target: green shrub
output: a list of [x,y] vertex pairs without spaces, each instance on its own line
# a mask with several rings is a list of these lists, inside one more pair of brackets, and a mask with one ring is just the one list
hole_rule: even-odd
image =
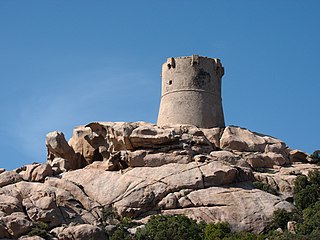
[[45,222],[37,221],[39,222],[35,222],[33,227],[31,231],[28,234],[28,236],[38,236],[43,238],[47,238],[48,236],[48,232],[47,234],[48,228],[48,224],[44,223]]
[[204,231],[204,240],[215,240],[222,239],[231,233],[230,227],[229,227],[228,223],[219,223],[215,224],[207,224]]
[[265,236],[261,234],[261,235],[256,234],[247,232],[238,232],[240,233],[236,233],[230,234],[230,235],[223,238],[223,240],[262,240],[266,239]]
[[274,231],[273,232],[269,232],[268,235],[264,236],[266,237],[261,239],[272,240],[319,240],[317,239],[311,239],[310,236],[306,236],[299,234],[290,233],[287,231],[286,231],[282,233],[278,233]]
[[[311,171],[308,173],[308,177],[304,176],[298,176],[295,182],[294,198],[294,202],[297,208],[303,210],[303,221],[300,221],[297,227],[297,237],[300,237],[296,239],[320,239],[320,171]],[[316,153],[319,154],[320,152]]]
[[315,203],[320,199],[320,172],[318,171],[310,171],[308,175],[308,179],[306,176],[298,176],[295,182],[294,198],[294,202],[297,208],[301,209],[301,210],[305,209]]
[[129,240],[133,239],[133,238],[129,232],[128,232],[126,227],[122,225],[121,225],[119,226],[118,226],[114,233],[112,235],[109,239],[112,240]]
[[109,206],[105,206],[102,210],[102,214],[101,221],[103,226],[113,225],[116,226],[116,229],[108,230],[106,230],[106,233],[110,236],[109,239],[112,240],[128,240],[133,239],[133,236],[129,233],[127,229],[136,225],[136,224],[133,223],[131,218],[127,217],[123,217],[119,216],[117,212],[111,207]]
[[160,215],[152,216],[144,228],[138,229],[135,236],[135,239],[140,240],[189,240],[187,239],[194,240],[201,240],[203,235],[203,228],[204,228],[203,224],[197,224],[197,222],[182,215],[170,216]]
[[290,213],[283,209],[277,209],[273,214],[272,222],[271,227],[274,229],[280,228],[284,230],[285,230],[287,226],[287,222],[291,220],[291,213]]
[[114,232],[110,238],[110,240],[128,240],[133,239],[133,236],[128,232],[128,228],[135,226],[135,225],[132,221],[132,219],[128,217],[125,217],[120,219],[120,223],[118,225],[117,223],[117,228]]
[[311,170],[308,174],[309,181],[311,185],[318,185],[316,186],[320,187],[320,172],[316,170],[312,171]]
[[271,224],[271,229],[275,229],[280,228],[284,230],[286,230],[288,221],[294,221],[298,223],[299,223],[303,222],[302,211],[298,210],[299,209],[294,209],[290,212],[288,212],[284,209],[276,209],[278,210],[274,211]]
[[318,201],[319,199],[320,194],[319,193],[319,187],[315,185],[307,185],[306,187],[294,195],[294,202],[296,206],[297,207],[302,210],[305,209]]
[[102,209],[101,214],[102,212],[102,223],[105,227],[107,224],[111,224],[115,225],[120,223],[121,218],[113,208],[108,206],[106,206]]
[[312,158],[313,162],[318,163],[316,162],[320,162],[320,150],[317,150],[313,152],[310,156]]
[[302,190],[308,185],[309,185],[309,182],[307,176],[303,175],[301,175],[297,177],[295,181],[294,192],[294,194],[296,194],[300,192]]
[[273,187],[266,183],[255,181],[257,182],[253,182],[253,186],[256,188],[257,188],[261,190],[277,196],[278,194],[277,190],[273,188]]
[[303,219],[304,219],[303,223],[298,225],[298,232],[302,234],[315,234],[315,233],[319,234],[320,232],[320,201],[319,201],[307,208],[303,211]]

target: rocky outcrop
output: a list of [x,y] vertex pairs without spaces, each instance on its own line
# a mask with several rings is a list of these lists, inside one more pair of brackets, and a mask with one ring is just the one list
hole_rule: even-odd
[[[140,167],[147,166],[154,167],[173,162],[180,163],[187,163],[200,158],[195,155],[206,155],[201,159],[220,159],[221,154],[227,155],[232,153],[233,157],[223,157],[232,164],[245,165],[244,161],[254,168],[261,168],[277,166],[282,166],[298,160],[299,159],[294,152],[290,151],[283,142],[272,137],[255,133],[243,128],[230,126],[223,128],[201,129],[188,125],[169,125],[162,127],[143,122],[128,123],[118,122],[120,123],[101,122],[103,123],[92,123],[85,126],[81,126],[76,128],[72,137],[69,141],[69,146],[63,138],[63,134],[56,132],[51,133],[47,135],[48,158],[52,163],[56,161],[55,158],[62,158],[70,162],[78,161],[71,168],[88,165],[98,161],[108,162],[104,164],[105,170],[115,170],[124,169],[128,167]],[[61,149],[66,149],[65,155]]]
[[267,193],[257,189],[253,189],[252,185],[248,184],[236,184],[222,187],[213,187],[190,192],[183,197],[183,202],[188,204],[183,206],[185,207],[166,210],[162,210],[162,214],[182,214],[200,221],[211,222],[219,222],[221,221],[228,222],[231,228],[237,231],[247,231],[262,232],[270,222],[272,215],[275,210],[280,208],[289,211],[294,207],[289,203],[282,200],[278,197]]
[[[72,138],[67,142],[62,133],[55,131],[47,135],[46,142],[48,153],[47,163],[27,165],[15,170],[0,173],[0,238],[17,238],[27,234],[39,222],[46,222],[53,239],[105,239],[103,210],[112,208],[122,217],[128,216],[140,222],[145,222],[152,214],[183,214],[195,219],[208,222],[227,221],[233,230],[261,232],[268,226],[273,212],[280,207],[290,211],[294,206],[286,201],[292,197],[294,182],[297,175],[306,173],[311,169],[318,169],[317,165],[308,163],[308,155],[300,151],[289,149],[283,142],[272,137],[252,132],[243,128],[231,126],[224,128],[201,129],[188,125],[169,125],[161,127],[145,122],[126,123],[97,122],[75,128]],[[261,181],[269,184],[280,192],[278,197],[257,189],[252,185],[253,181]]]
[[308,175],[308,172],[311,171],[320,170],[320,166],[315,164],[310,164],[296,163],[289,166],[276,169],[269,170],[268,172],[254,172],[254,175],[257,181],[263,182],[271,186],[278,191],[282,195],[284,199],[289,199],[293,197],[294,185],[295,180],[298,176],[303,175]]
[[71,148],[65,139],[64,134],[61,132],[55,131],[47,134],[46,139],[46,144],[48,153],[47,157],[48,163],[53,162],[55,158],[61,158],[66,159],[68,160],[70,169],[76,169],[82,167],[82,163],[80,158],[81,157],[76,155],[73,148]]
[[47,163],[43,163],[45,164],[34,164],[26,165],[19,174],[22,175],[23,179],[27,181],[32,181],[39,182],[44,180],[46,176],[51,176],[53,175],[53,171],[51,165]]

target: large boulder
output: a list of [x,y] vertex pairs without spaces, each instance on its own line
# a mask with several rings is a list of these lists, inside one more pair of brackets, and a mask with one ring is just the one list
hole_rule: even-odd
[[285,158],[288,154],[287,153],[287,148],[286,144],[279,140],[275,138],[265,135],[253,132],[249,130],[243,128],[232,126],[227,126],[224,130],[220,140],[220,148],[222,149],[239,151],[240,152],[258,152],[262,153],[267,152],[272,152],[284,155]]
[[46,137],[46,143],[48,154],[47,153],[47,158],[48,162],[52,162],[55,158],[61,158],[68,159],[70,163],[70,168],[72,169],[76,169],[82,167],[82,163],[80,161],[79,156],[76,155],[72,147],[71,148],[65,138],[63,133],[58,131],[54,131],[49,133],[48,133]]
[[289,158],[291,163],[299,162],[306,163],[308,158],[308,154],[306,154],[306,153],[299,150],[292,150],[290,151],[289,152]]
[[8,171],[0,174],[0,187],[4,187],[4,186],[18,182],[23,180],[22,176],[15,171]]
[[87,224],[80,224],[74,226],[70,225],[65,227],[61,227],[53,229],[50,233],[52,234],[59,239],[70,240],[75,240],[101,239],[107,239],[107,237],[103,229],[97,226],[95,226]]
[[206,137],[211,143],[216,148],[221,148],[220,145],[220,140],[224,130],[224,128],[211,128],[209,129],[202,129],[203,132]]
[[49,163],[46,163],[42,164],[33,164],[27,165],[25,166],[25,170],[20,172],[20,173],[25,181],[36,181],[34,182],[44,181],[44,180],[47,176],[51,176],[53,175],[53,171],[51,166]]
[[238,127],[229,126],[224,129],[224,130],[220,140],[220,147],[223,149],[235,150],[243,152],[264,152],[265,148],[267,144],[266,139],[246,129],[245,129]]
[[70,168],[70,161],[68,159],[60,158],[54,158],[50,163],[54,175],[60,174],[60,173],[68,171]]
[[20,200],[13,196],[2,194],[4,195],[0,195],[0,211],[5,215],[9,215],[15,212],[23,212],[23,208]]
[[251,166],[243,159],[241,154],[236,154],[232,152],[223,150],[221,151],[212,151],[210,154],[210,158],[215,161],[225,162],[230,164],[233,165],[241,167],[245,167],[247,168]]
[[243,154],[244,159],[249,163],[252,168],[271,168],[276,165],[278,166],[282,166],[289,162],[287,158],[286,158],[282,155],[278,153],[269,152],[265,153],[261,153],[258,152],[254,153],[247,153]]
[[[12,238],[17,238],[27,233],[31,230],[32,226],[32,223],[23,212],[15,212],[11,214],[3,217],[0,217],[0,221],[2,222],[5,227],[7,232],[9,233]],[[7,235],[5,234],[7,233],[3,234],[1,235]]]
[[138,147],[147,148],[151,148],[164,144],[170,144],[170,143],[179,139],[179,136],[174,134],[176,133],[170,129],[165,129],[155,126],[140,126],[132,131],[129,138],[131,143],[134,148],[140,148]]

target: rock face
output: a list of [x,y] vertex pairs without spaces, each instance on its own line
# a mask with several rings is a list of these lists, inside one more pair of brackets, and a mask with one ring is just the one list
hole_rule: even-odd
[[182,214],[198,220],[209,222],[223,221],[228,222],[231,228],[238,231],[247,231],[262,232],[266,226],[266,221],[269,222],[275,209],[283,208],[289,211],[293,208],[290,203],[283,201],[278,197],[267,193],[257,189],[253,189],[251,185],[243,184],[235,184],[223,187],[213,187],[206,189],[197,190],[185,195],[183,198],[188,200],[188,204],[183,209],[178,208],[166,210],[162,210],[162,213],[167,214]]
[[[37,222],[46,222],[51,239],[105,239],[103,210],[112,208],[122,217],[129,216],[144,223],[152,214],[183,214],[195,219],[208,222],[227,221],[233,230],[263,232],[270,222],[273,212],[280,207],[290,211],[294,206],[285,200],[292,198],[294,182],[297,175],[307,174],[310,169],[319,169],[317,165],[308,163],[308,155],[300,151],[290,149],[282,141],[241,128],[231,126],[224,128],[201,129],[191,125],[174,125],[161,127],[144,122],[126,123],[101,122],[75,128],[72,138],[67,142],[61,132],[54,132],[47,135],[48,162],[41,164],[33,164],[11,171],[1,171],[0,176],[0,238],[19,238],[35,228]],[[278,197],[254,188],[252,181],[261,181],[269,184],[279,191]]]
[[104,231],[100,227],[91,225],[89,224],[80,224],[78,225],[66,227],[60,227],[53,230],[51,232],[60,239],[68,240],[79,239],[106,239],[107,237]]

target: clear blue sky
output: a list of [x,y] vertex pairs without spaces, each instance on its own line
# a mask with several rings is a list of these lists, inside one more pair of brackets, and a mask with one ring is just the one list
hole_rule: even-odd
[[223,79],[223,102],[226,124],[237,125],[282,139],[290,146],[310,153],[320,148],[320,112],[319,101],[320,79],[319,67],[320,47],[320,0],[303,1],[285,0],[281,1],[233,0],[224,1],[206,0],[166,0],[160,1],[140,0],[132,1],[34,0],[0,0],[0,76],[1,84],[0,107],[0,146],[1,154],[0,167],[11,169],[33,162],[44,162],[46,158],[45,134],[56,129],[64,132],[67,138],[71,137],[73,127],[95,121],[136,121],[141,120],[155,123],[160,99],[160,76],[161,64],[169,57],[197,54],[220,58],[225,68],[225,75]]

